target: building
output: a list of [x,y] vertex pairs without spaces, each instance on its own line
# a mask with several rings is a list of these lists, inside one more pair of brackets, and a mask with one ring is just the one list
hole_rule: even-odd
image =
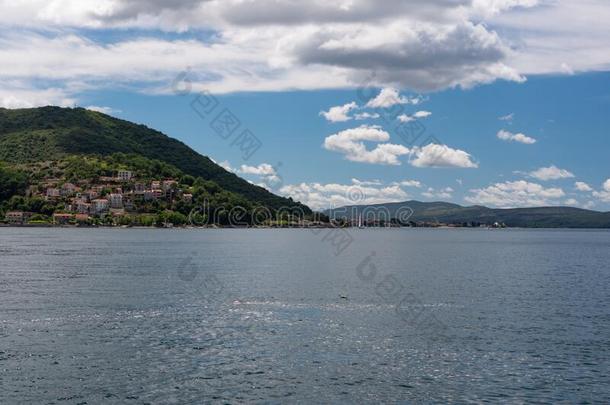
[[65,183],[62,187],[60,192],[62,196],[70,196],[74,194],[76,192],[77,188],[74,184],[70,183]]
[[151,201],[155,199],[154,194],[152,190],[147,190],[143,192],[143,197],[145,201]]
[[144,193],[145,189],[145,185],[142,183],[136,183],[134,187],[135,192],[139,194],[140,194]]
[[90,190],[84,194],[84,195],[88,197],[89,201],[91,201],[98,198],[100,195],[101,194],[97,191],[92,189]]
[[173,188],[178,183],[174,180],[164,180],[162,184],[162,189],[165,191],[167,191]]
[[109,204],[108,200],[104,199],[96,199],[92,201],[92,210],[94,214],[100,214],[105,212],[108,210]]
[[10,211],[6,213],[5,217],[5,221],[11,224],[22,224],[26,222],[28,218],[28,214],[22,211]]
[[109,195],[110,205],[110,207],[114,209],[119,209],[123,208],[123,194],[113,193]]
[[154,189],[153,191],[152,189],[153,199],[157,199],[164,198],[165,196],[165,192],[162,190],[158,189]]
[[80,224],[87,223],[91,220],[90,219],[89,215],[85,214],[76,214],[75,216],[75,220]]
[[48,188],[46,191],[46,198],[49,199],[56,199],[60,197],[61,196],[60,191],[59,189],[55,188]]
[[183,196],[183,200],[188,203],[191,203],[193,199],[193,195],[191,194],[184,194]]
[[64,225],[69,223],[69,221],[73,218],[73,214],[61,213],[57,213],[53,214],[53,223],[56,224]]
[[157,189],[161,189],[161,182],[159,181],[152,181],[151,184],[151,189],[155,190]]
[[89,214],[91,209],[91,204],[85,202],[81,200],[80,200],[76,202],[75,207],[75,211],[76,211],[80,214]]
[[132,179],[133,175],[134,174],[130,171],[126,170],[119,170],[118,173],[118,179],[122,181],[128,181]]
[[134,208],[135,193],[127,193],[123,195],[123,204],[124,208],[128,210],[133,210]]

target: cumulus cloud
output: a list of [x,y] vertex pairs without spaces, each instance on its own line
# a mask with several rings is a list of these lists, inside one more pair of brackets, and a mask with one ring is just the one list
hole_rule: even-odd
[[242,174],[252,175],[259,176],[264,182],[264,184],[270,184],[279,183],[280,179],[275,168],[270,164],[266,163],[262,163],[257,166],[241,165],[238,172]]
[[[345,158],[351,161],[374,164],[393,165],[400,165],[399,157],[410,153],[409,149],[401,145],[387,143],[391,135],[377,126],[368,126],[364,125],[357,128],[349,129],[341,131],[326,138],[323,145],[325,149],[343,154]],[[364,143],[364,141],[378,143],[375,147],[369,150]]]
[[[523,81],[524,77],[503,62],[510,52],[495,32],[489,31],[484,25],[465,22],[453,25],[407,24],[398,21],[386,25],[368,26],[357,29],[339,26],[331,30],[325,29],[295,45],[298,60],[305,65],[309,64],[338,67],[350,70],[352,79],[360,80],[364,79],[362,73],[374,71],[376,81],[380,83],[397,83],[401,86],[418,91],[429,91],[460,86],[464,88],[501,79],[516,81]],[[450,67],[445,63],[451,61]]]
[[383,88],[378,95],[367,102],[366,106],[370,108],[388,108],[396,105],[413,104],[419,104],[419,98],[411,98],[404,96],[400,95],[399,91],[394,88]]
[[591,186],[584,182],[575,182],[575,188],[579,191],[585,192],[589,192],[593,191],[593,188]]
[[497,183],[485,188],[469,190],[471,194],[464,199],[471,204],[484,205],[502,208],[511,208],[541,206],[558,205],[561,198],[565,196],[565,192],[560,188],[546,188],[539,184],[521,180],[511,182]]
[[525,144],[533,144],[537,142],[537,140],[522,133],[514,134],[508,131],[504,130],[500,130],[497,134],[498,139],[506,141],[513,142],[512,141]]
[[429,144],[423,147],[414,149],[412,154],[411,165],[418,167],[454,168],[477,168],[478,164],[472,161],[472,157],[470,154],[462,150],[452,148],[446,145],[433,144]]
[[351,179],[352,183],[353,184],[359,186],[376,186],[384,184],[379,180],[378,179],[372,180],[368,180],[364,181],[354,178]]
[[[28,90],[43,92],[49,80],[63,81],[56,88],[67,89],[71,81],[95,88],[123,86],[126,82],[138,89],[168,91],[167,83],[184,66],[192,66],[194,88],[219,92],[356,87],[374,71],[370,86],[406,88],[425,91],[461,86],[468,87],[500,80],[524,81],[523,73],[555,73],[569,71],[610,70],[610,45],[607,40],[610,30],[605,22],[610,16],[606,0],[544,2],[533,0],[388,0],[382,2],[371,0],[309,1],[271,0],[23,0],[0,2],[0,25],[10,28],[0,32],[0,56],[3,62],[0,78],[19,78],[28,82]],[[113,41],[89,35],[89,29],[114,30]],[[25,105],[15,94],[3,101],[4,105]],[[172,39],[161,32],[180,32],[183,39]],[[72,87],[67,99],[76,99],[80,91]],[[134,38],[133,30],[143,30]],[[498,33],[489,27],[500,27]],[[199,32],[210,32],[209,37]]]
[[448,187],[438,190],[433,189],[435,188],[429,187],[426,192],[422,192],[421,195],[426,198],[431,199],[445,199],[445,200],[453,198],[453,194],[454,190],[450,187]]
[[402,181],[393,183],[394,185],[398,185],[406,187],[411,187],[420,188],[422,187],[422,183],[420,181],[414,180],[404,180]]
[[22,82],[14,83],[8,83],[0,80],[0,107],[13,109],[20,108],[30,108],[42,106],[53,105],[64,107],[72,107],[76,105],[76,100],[66,89],[56,88],[32,89]]
[[225,160],[216,164],[222,167],[226,170],[230,172],[235,172],[237,171],[233,168],[228,160]]
[[386,186],[343,184],[332,183],[328,184],[314,183],[299,183],[301,184],[288,185],[284,186],[279,190],[280,194],[294,199],[303,203],[316,210],[321,210],[338,207],[352,205],[375,204],[389,202],[398,202],[407,200],[410,196],[398,186]]
[[576,176],[567,170],[558,168],[554,165],[547,167],[543,167],[529,173],[529,176],[543,181],[573,178]]
[[516,34],[507,36],[507,40],[513,40],[516,45],[510,64],[524,74],[545,74],[549,73],[572,74],[576,72],[610,70],[610,43],[607,39],[610,34],[610,27],[605,23],[610,17],[610,8],[606,0],[589,0],[577,2],[569,1],[547,1],[539,0],[539,7],[497,14],[487,21],[500,30],[508,29]]
[[602,190],[598,191],[593,191],[592,195],[596,198],[604,202],[610,202],[610,179],[607,179],[603,184],[602,186]]
[[358,113],[354,114],[354,118],[357,120],[376,119],[380,118],[380,114],[376,113],[362,112],[364,113]]
[[324,116],[328,121],[333,122],[343,122],[351,120],[353,118],[348,114],[359,106],[354,102],[352,102],[347,104],[340,106],[331,107],[328,111],[324,111],[320,112],[320,115]]
[[402,122],[409,122],[414,121],[417,119],[421,119],[426,118],[432,115],[432,113],[428,111],[417,111],[416,113],[412,115],[402,114],[398,116],[398,120]]

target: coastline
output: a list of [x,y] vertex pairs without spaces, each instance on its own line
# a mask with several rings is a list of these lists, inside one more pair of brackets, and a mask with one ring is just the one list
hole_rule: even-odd
[[502,228],[486,227],[456,227],[448,226],[426,227],[365,227],[361,228],[357,227],[312,226],[223,226],[219,225],[199,226],[176,226],[168,227],[146,226],[106,226],[102,225],[94,226],[70,225],[48,224],[6,224],[0,223],[0,228],[17,228],[70,229],[112,229],[123,230],[128,229],[151,230],[221,230],[226,229],[241,230],[264,229],[270,230],[289,229],[333,229],[356,230],[364,229],[367,230],[373,229],[378,230],[413,229],[442,230],[492,230],[496,231],[501,230],[579,230],[602,231],[610,231],[610,228],[599,227],[595,228],[589,227],[506,227]]

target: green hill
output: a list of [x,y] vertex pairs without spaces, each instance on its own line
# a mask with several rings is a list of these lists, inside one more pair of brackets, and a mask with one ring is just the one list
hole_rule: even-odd
[[464,207],[456,204],[441,202],[431,202],[407,201],[405,202],[342,207],[324,212],[332,218],[343,218],[355,220],[361,216],[365,219],[375,220],[400,217],[405,218],[405,211],[413,210],[407,213],[408,221],[433,224],[437,223],[452,224],[475,223],[488,224],[503,223],[510,227],[555,228],[610,228],[610,212],[606,213],[570,207],[547,207],[504,209],[494,209],[481,206]]
[[12,164],[25,164],[44,161],[58,160],[74,155],[88,155],[109,156],[119,153],[140,155],[148,159],[161,161],[173,166],[187,174],[213,181],[226,190],[240,195],[248,200],[272,208],[300,206],[307,214],[311,212],[309,208],[292,200],[277,196],[263,188],[256,186],[215,164],[210,158],[201,155],[181,142],[153,129],[109,116],[101,113],[79,108],[42,107],[30,109],[0,109],[0,160]]

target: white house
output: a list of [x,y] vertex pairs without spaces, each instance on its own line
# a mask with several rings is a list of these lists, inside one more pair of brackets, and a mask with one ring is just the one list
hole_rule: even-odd
[[118,172],[118,176],[119,180],[124,181],[128,181],[132,179],[133,175],[134,174],[130,171],[126,170],[119,170]]
[[66,183],[62,186],[61,191],[61,195],[65,196],[69,196],[74,194],[75,193],[77,188],[74,184],[70,183]]
[[124,208],[123,207],[123,194],[114,193],[109,195],[110,203],[111,208],[116,209]]
[[56,188],[48,188],[46,191],[46,195],[47,199],[52,199],[59,198],[60,196],[60,190]]
[[24,223],[27,218],[26,214],[24,212],[20,211],[10,211],[5,214],[5,219],[8,223],[15,224],[20,224]]
[[175,185],[177,185],[177,182],[174,180],[164,180],[162,184],[162,187],[164,191],[168,191],[169,190]]
[[96,199],[92,201],[92,204],[93,210],[95,214],[99,214],[107,211],[108,209],[109,203],[107,199]]

